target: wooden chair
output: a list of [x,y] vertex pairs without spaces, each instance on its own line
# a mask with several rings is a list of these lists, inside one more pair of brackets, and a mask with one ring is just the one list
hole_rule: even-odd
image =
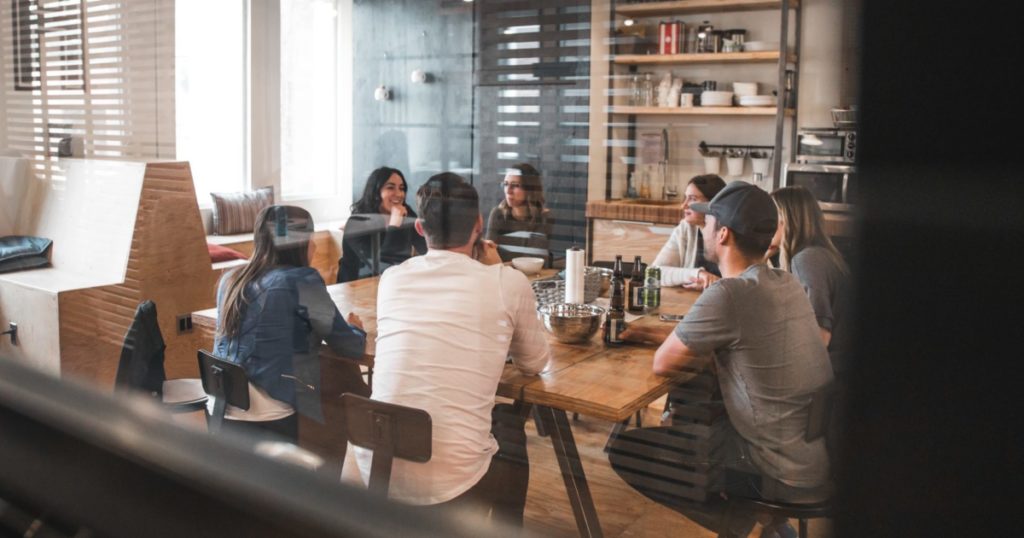
[[421,463],[429,462],[432,452],[432,423],[430,415],[425,411],[399,405],[380,402],[350,393],[346,393],[341,396],[345,417],[347,438],[353,445],[372,450],[373,454],[368,490],[384,497],[388,494],[393,458],[398,458]]
[[115,380],[115,391],[132,390],[147,393],[162,403],[165,409],[173,413],[190,412],[203,409],[207,401],[207,397],[198,378],[166,379],[164,364],[166,346],[157,321],[156,304],[148,299],[138,305],[133,321],[125,336]]
[[248,387],[248,379],[243,368],[239,365],[217,357],[206,351],[200,350],[197,354],[203,389],[209,396],[216,398],[213,411],[209,417],[208,426],[210,433],[218,433],[222,427],[228,404],[247,411],[250,406]]
[[[786,518],[797,519],[799,523],[798,536],[802,538],[807,538],[807,520],[832,517],[833,511],[831,499],[813,503],[788,503],[757,498],[737,497],[731,497],[729,502],[746,506],[758,512],[766,513],[776,518]],[[812,441],[825,437],[827,447],[832,437],[830,433],[836,397],[836,390],[834,385],[827,385],[814,393],[808,416],[808,425],[804,440]]]

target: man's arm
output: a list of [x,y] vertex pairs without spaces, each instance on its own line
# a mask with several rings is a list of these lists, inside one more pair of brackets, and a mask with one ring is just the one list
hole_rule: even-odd
[[653,367],[654,373],[660,375],[675,375],[683,371],[697,371],[706,367],[711,359],[711,355],[700,355],[689,348],[673,331],[664,341],[655,353]]
[[533,375],[540,373],[547,365],[550,359],[550,350],[545,332],[536,315],[536,299],[531,287],[524,275],[515,270],[503,271],[503,278],[510,278],[513,285],[508,287],[503,283],[503,291],[512,288],[512,292],[507,299],[514,310],[513,314],[515,326],[509,350],[514,365],[524,374]]

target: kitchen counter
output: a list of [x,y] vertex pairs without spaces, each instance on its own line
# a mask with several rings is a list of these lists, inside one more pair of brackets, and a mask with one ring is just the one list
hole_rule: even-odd
[[587,202],[585,216],[589,219],[601,219],[631,221],[668,225],[676,225],[683,218],[683,212],[680,200],[661,201],[657,200],[640,201],[634,200],[613,199]]

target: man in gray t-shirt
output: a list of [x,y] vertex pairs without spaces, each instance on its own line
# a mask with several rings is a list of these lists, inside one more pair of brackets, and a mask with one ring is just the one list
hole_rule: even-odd
[[810,443],[804,440],[811,395],[833,378],[827,354],[819,335],[813,312],[802,287],[792,274],[757,263],[748,267],[735,277],[722,279],[703,293],[674,331],[670,348],[686,348],[677,358],[661,356],[661,366],[671,369],[671,364],[687,355],[713,356],[723,400],[732,426],[749,446],[750,457],[756,468],[772,479],[796,488],[816,488],[826,483],[828,476],[828,460],[822,438]]
[[[823,438],[807,443],[805,436],[812,394],[833,380],[833,371],[806,293],[792,274],[769,268],[762,261],[777,226],[777,209],[767,193],[749,184],[733,181],[707,204],[693,204],[694,210],[705,213],[704,235],[708,258],[719,265],[723,278],[705,290],[673,332],[666,335],[654,358],[654,373],[672,375],[713,362],[729,420],[725,427],[726,449],[717,462],[728,470],[723,488],[727,494],[754,495],[774,500],[795,502],[824,500],[829,490],[829,462]],[[751,515],[733,512],[731,522],[710,516],[707,510],[704,517],[694,517],[699,523],[713,522],[723,535],[741,534],[752,525]],[[642,436],[648,444],[659,429],[641,429],[626,433],[615,442],[635,446]],[[628,482],[631,469],[626,468],[627,459],[612,456],[612,464]],[[784,534],[785,519],[766,525],[766,533]],[[625,334],[627,338],[649,339],[651,335]]]

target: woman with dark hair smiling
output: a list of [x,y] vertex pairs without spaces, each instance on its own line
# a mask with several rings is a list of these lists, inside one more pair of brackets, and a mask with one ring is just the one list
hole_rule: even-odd
[[[271,434],[294,443],[298,441],[297,411],[321,423],[319,348],[324,341],[338,354],[358,358],[364,353],[366,335],[360,319],[352,312],[345,319],[332,301],[318,272],[308,266],[316,246],[310,239],[314,222],[307,211],[293,206],[268,206],[257,216],[254,233],[254,251],[247,264],[223,276],[217,290],[217,327],[214,345],[214,355],[242,366],[249,380],[250,407],[245,410],[228,405],[223,429],[247,434],[258,438]],[[357,366],[352,362],[346,383],[354,384],[351,390],[368,394]],[[211,396],[207,408],[212,411],[215,400]]]
[[501,183],[505,196],[498,206],[493,208],[488,217],[486,238],[502,245],[548,250],[549,238],[551,234],[552,224],[549,218],[549,211],[546,207],[540,172],[530,164],[520,163],[510,167]]
[[408,185],[401,171],[386,166],[373,171],[368,178],[361,199],[352,206],[350,216],[344,228],[342,249],[337,282],[342,283],[375,275],[374,262],[375,248],[378,263],[378,274],[389,266],[398,264],[411,257],[414,249],[417,254],[424,254],[428,250],[424,238],[416,233],[412,224],[417,215],[405,201]]
[[704,223],[704,215],[691,209],[693,203],[706,203],[725,187],[724,179],[715,174],[694,176],[685,188],[682,206],[684,215],[678,226],[673,230],[669,239],[662,248],[652,265],[662,269],[661,286],[681,286],[691,289],[702,290],[721,277],[716,265],[704,257],[704,241],[700,230]]

